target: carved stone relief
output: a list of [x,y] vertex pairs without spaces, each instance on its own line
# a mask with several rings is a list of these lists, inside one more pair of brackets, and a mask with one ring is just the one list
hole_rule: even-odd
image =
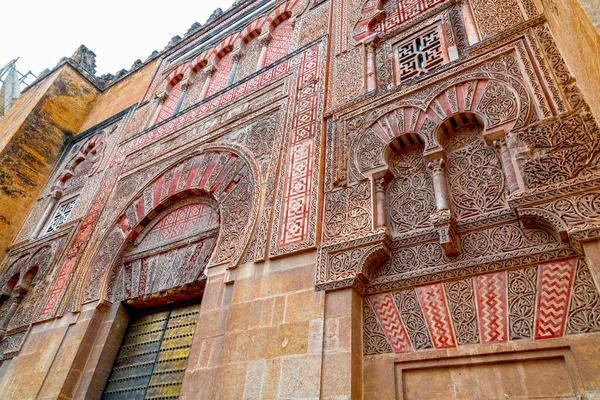
[[395,177],[388,187],[387,193],[388,223],[392,234],[396,235],[413,231],[418,229],[430,227],[429,218],[435,210],[435,203],[432,180],[423,157],[423,150],[424,146],[419,144],[401,148],[390,160],[389,167]]

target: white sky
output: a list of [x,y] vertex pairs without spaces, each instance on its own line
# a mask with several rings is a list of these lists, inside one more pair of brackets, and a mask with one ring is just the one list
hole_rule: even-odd
[[182,36],[195,21],[204,24],[215,8],[219,7],[226,11],[234,0],[168,0],[164,1],[148,0],[103,0],[95,2],[70,0],[36,0],[26,1],[8,0],[0,2],[0,68],[13,59],[20,57],[16,67],[23,74],[30,70],[37,75],[46,68],[53,68],[62,57],[71,56],[80,45],[84,44],[96,54],[96,74],[115,73],[124,68],[128,70],[136,59],[144,61],[153,50],[162,50],[174,35]]

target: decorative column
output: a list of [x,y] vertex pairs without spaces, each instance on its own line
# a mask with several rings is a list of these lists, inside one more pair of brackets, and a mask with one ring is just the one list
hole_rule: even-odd
[[516,174],[511,155],[509,147],[507,145],[505,136],[493,141],[494,146],[498,152],[500,156],[502,167],[509,190],[510,195],[520,188],[519,187]]
[[452,214],[450,205],[447,178],[445,172],[445,162],[443,158],[439,158],[428,163],[428,167],[432,173],[434,190],[436,203],[436,212],[430,217],[430,221],[437,230],[440,238],[440,243],[444,249],[447,256],[452,256],[458,254],[460,250],[459,238],[457,234],[455,220]]
[[200,100],[206,99],[209,88],[211,82],[211,78],[216,69],[212,64],[207,65],[202,71],[202,75],[206,77],[205,82],[204,82],[200,96]]
[[173,115],[178,114],[180,110],[190,85],[190,80],[191,79],[187,78],[180,83],[181,87],[182,90],[177,103],[174,109],[173,114]]
[[164,92],[158,93],[155,97],[155,108],[151,118],[147,127],[151,126],[155,124],[164,103],[168,97],[167,93],[163,91]]
[[386,190],[389,183],[385,176],[381,176],[377,177],[373,176],[373,188],[375,200],[374,225],[375,230],[383,229],[387,227],[386,216]]
[[377,89],[376,62],[376,50],[379,38],[377,34],[373,34],[367,38],[362,42],[365,47],[366,55],[366,80],[367,92],[369,92]]
[[226,86],[229,86],[233,84],[236,76],[239,65],[239,62],[241,58],[242,54],[242,50],[240,49],[235,49],[237,50],[232,51],[231,55],[233,62],[232,68],[228,77],[227,83]]
[[445,172],[445,163],[444,159],[440,158],[432,161],[428,163],[428,168],[432,171],[433,181],[436,203],[436,212],[439,213],[450,209],[449,197],[448,192],[447,180]]
[[261,51],[259,57],[259,59],[257,65],[257,71],[265,67],[265,63],[268,49],[268,45],[270,42],[272,38],[271,32],[267,32],[259,37],[259,39],[261,46]]
[[33,232],[31,237],[36,238],[40,236],[42,230],[48,221],[58,202],[58,201],[62,196],[62,191],[58,190],[54,190],[51,194],[43,214]]
[[473,45],[479,42],[480,38],[471,9],[470,5],[468,0],[463,0],[461,7],[461,11],[465,28],[466,33],[469,45]]
[[8,300],[10,303],[6,312],[4,316],[0,322],[0,337],[5,335],[9,324],[26,294],[28,290],[24,286],[17,285],[13,290],[10,299]]

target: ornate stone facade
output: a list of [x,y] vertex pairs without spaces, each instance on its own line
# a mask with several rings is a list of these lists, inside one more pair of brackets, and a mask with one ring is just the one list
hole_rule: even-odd
[[[0,398],[125,398],[141,391],[175,398],[322,399],[592,398],[600,389],[600,371],[595,360],[600,356],[600,129],[592,96],[580,90],[570,60],[565,60],[546,11],[529,0],[459,1],[427,0],[247,0],[215,15],[125,74],[99,79],[71,58],[55,68],[73,68],[98,91],[94,105],[84,113],[80,127],[31,201],[29,212],[3,258],[0,279]],[[33,85],[31,92],[53,84],[45,76]]]

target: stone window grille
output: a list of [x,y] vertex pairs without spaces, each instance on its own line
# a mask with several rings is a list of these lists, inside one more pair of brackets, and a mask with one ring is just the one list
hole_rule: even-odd
[[76,201],[76,199],[72,199],[59,205],[52,218],[47,228],[44,233],[47,234],[55,231],[59,229],[68,219],[72,211]]
[[422,75],[449,61],[447,51],[444,45],[443,32],[440,24],[418,33],[394,45],[395,73],[399,84],[414,77]]

